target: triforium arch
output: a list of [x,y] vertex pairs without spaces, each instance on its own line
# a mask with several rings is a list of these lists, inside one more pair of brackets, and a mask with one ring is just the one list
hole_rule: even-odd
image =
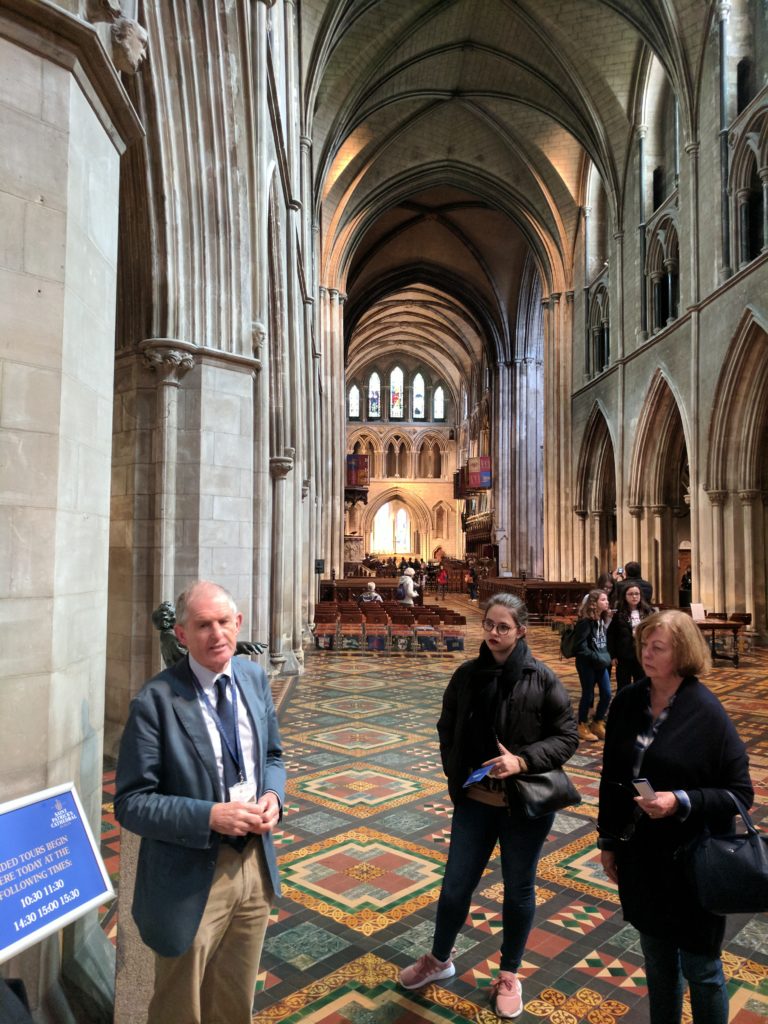
[[575,511],[577,518],[578,541],[577,556],[581,564],[576,567],[582,580],[596,579],[599,574],[611,568],[616,559],[616,479],[614,445],[605,415],[599,404],[595,403],[588,419],[584,432],[579,458],[577,474]]
[[[704,572],[702,598],[726,612],[743,611],[752,614],[755,628],[764,635],[768,629],[768,421],[768,324],[748,308],[729,347],[718,382],[709,433],[709,455],[706,477],[709,501],[702,503],[701,517],[704,535],[712,538],[712,572],[709,579]],[[731,558],[723,557],[726,550],[731,552]]]
[[389,502],[398,502],[408,510],[412,521],[412,536],[418,540],[418,546],[414,544],[414,553],[426,559],[430,557],[429,553],[433,535],[431,511],[422,498],[411,490],[394,487],[381,492],[365,509],[361,518],[360,528],[366,549],[370,550],[375,516]]
[[678,596],[678,553],[681,542],[691,540],[691,508],[688,432],[680,411],[680,404],[664,374],[658,368],[651,381],[640,415],[632,452],[627,504],[632,523],[630,550],[621,554],[624,561],[631,557],[640,562],[644,576],[653,582],[655,601],[676,605]]

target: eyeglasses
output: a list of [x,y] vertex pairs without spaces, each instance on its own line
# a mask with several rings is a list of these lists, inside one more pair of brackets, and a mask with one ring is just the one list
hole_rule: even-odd
[[499,636],[506,636],[513,627],[506,623],[498,623],[487,618],[482,620],[481,626],[486,632],[491,633],[495,628]]

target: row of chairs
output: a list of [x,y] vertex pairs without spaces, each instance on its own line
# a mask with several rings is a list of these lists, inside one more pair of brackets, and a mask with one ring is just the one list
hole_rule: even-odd
[[412,651],[463,650],[466,618],[451,610],[432,606],[407,607],[395,602],[384,605],[379,603],[364,606],[360,608],[347,608],[329,603],[321,603],[316,606],[314,634],[318,649]]

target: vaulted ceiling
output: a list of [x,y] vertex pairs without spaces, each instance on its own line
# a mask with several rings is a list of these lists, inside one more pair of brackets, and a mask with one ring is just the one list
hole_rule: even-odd
[[402,325],[411,346],[422,344],[461,372],[485,350],[491,361],[513,358],[519,297],[526,267],[537,267],[544,293],[571,288],[577,230],[592,168],[601,176],[614,228],[622,227],[626,174],[641,113],[642,93],[655,54],[679,97],[683,135],[687,134],[695,110],[703,53],[716,5],[706,0],[428,0],[315,0],[301,4],[307,136],[311,137],[321,246],[320,283],[346,293],[345,324],[348,358],[360,364],[370,352],[393,350],[402,336],[392,325]]

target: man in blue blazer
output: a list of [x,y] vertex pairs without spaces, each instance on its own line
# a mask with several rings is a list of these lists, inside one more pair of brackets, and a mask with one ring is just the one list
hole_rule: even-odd
[[281,815],[285,778],[281,741],[267,677],[261,666],[233,656],[242,619],[230,594],[212,582],[193,583],[177,600],[175,633],[189,655],[148,681],[132,703],[121,744],[117,768],[115,810],[119,824],[142,837],[132,911],[143,941],[156,953],[155,987],[147,1024],[249,1024],[262,946],[273,897],[279,894],[279,877],[271,832]]

